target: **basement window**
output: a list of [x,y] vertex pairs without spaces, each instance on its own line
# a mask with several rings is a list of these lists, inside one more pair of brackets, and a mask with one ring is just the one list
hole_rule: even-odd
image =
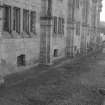
[[23,53],[21,56],[20,54],[17,58],[17,65],[20,66],[25,66],[26,62],[25,59],[26,57]]
[[54,49],[54,57],[58,57],[58,49]]

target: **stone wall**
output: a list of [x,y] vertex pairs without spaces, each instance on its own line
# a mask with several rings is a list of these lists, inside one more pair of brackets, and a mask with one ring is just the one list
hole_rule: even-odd
[[[75,56],[78,50],[80,54],[81,48],[83,53],[86,53],[87,48],[88,44],[89,44],[97,39],[97,35],[95,35],[97,31],[93,32],[94,31],[92,27],[93,22],[96,21],[96,25],[95,27],[96,29],[99,22],[99,14],[98,7],[99,2],[96,3],[98,4],[93,4],[93,0],[85,0],[80,0],[79,4],[79,8],[75,3],[74,0],[52,0],[52,12],[52,16],[51,21],[48,16],[41,24],[40,17],[41,16],[45,16],[45,13],[41,14],[42,12],[42,4],[47,8],[48,4],[43,4],[41,0],[4,0],[2,4],[8,5],[12,7],[19,7],[21,10],[21,14],[22,16],[22,11],[23,9],[27,9],[31,11],[36,11],[36,34],[31,36],[23,35],[23,26],[20,27],[21,32],[19,33],[12,32],[10,33],[2,31],[3,25],[4,20],[2,19],[3,17],[3,7],[0,11],[1,16],[0,25],[0,51],[0,57],[1,61],[6,61],[4,62],[8,64],[17,66],[17,57],[25,55],[25,60],[26,65],[32,64],[39,63],[39,56],[41,51],[41,47],[43,49],[42,53],[44,52],[42,59],[45,57],[46,61],[51,62],[57,59],[62,58],[66,56]],[[53,29],[54,28],[53,19],[54,16],[63,18],[64,20],[64,34],[59,34],[58,32],[55,36],[54,34]],[[88,18],[85,16],[84,18],[84,13],[86,16],[84,9],[86,10],[84,3],[88,1],[89,3],[89,8],[88,6],[89,13],[87,14]],[[79,22],[80,24],[80,35],[76,35],[76,27]],[[97,16],[95,21],[93,11],[95,5],[97,6],[97,10],[95,10]],[[46,45],[44,45],[40,46],[41,42]],[[84,20],[85,21],[87,20],[86,24],[84,24]],[[21,24],[23,21],[21,17],[21,19]],[[46,37],[42,36],[45,35]]]
[[22,67],[23,66],[18,66],[18,57],[22,55],[25,55],[25,66],[35,65],[35,64],[39,63],[40,46],[40,40],[37,38],[26,38],[24,39],[3,39],[1,42],[3,43],[0,43],[1,44],[0,47],[1,47],[0,52],[0,61],[1,59],[0,68],[0,75],[5,75],[13,73],[22,71],[22,69],[18,67]]
[[11,63],[12,64],[17,65],[17,57],[20,55],[24,54],[26,55],[26,59],[24,60],[26,60],[26,64],[33,64],[37,62],[38,62],[39,58],[39,54],[40,42],[38,39],[32,38],[26,38],[28,39],[24,38],[26,39],[3,39],[2,42],[2,46],[1,44],[2,48],[2,52],[1,59],[5,60],[7,63]]
[[[25,55],[25,61],[26,65],[34,64],[39,62],[40,46],[40,18],[41,4],[41,0],[4,0],[3,3],[3,4],[11,6],[11,8],[13,7],[17,7],[21,9],[21,10],[26,9],[28,9],[30,11],[35,11],[36,13],[36,33],[34,34],[30,37],[25,37],[28,35],[24,35],[23,37],[23,30],[22,28],[24,27],[20,27],[21,32],[20,33],[20,34],[12,32],[11,33],[7,32],[4,32],[2,29],[2,34],[0,42],[0,59],[2,64],[2,61],[5,61],[6,64],[10,64],[12,67],[12,65],[14,66],[18,66],[17,59],[17,57],[21,55]],[[21,21],[22,22],[23,22],[22,18]]]
[[[57,0],[53,0],[52,5],[52,16],[60,17],[64,18],[64,34],[63,35],[58,33],[54,36],[56,37],[53,37],[54,35],[53,31],[52,33],[52,54],[53,60],[54,60],[65,57],[66,51],[65,52],[66,48],[66,42],[67,28],[67,0],[61,0],[63,1]],[[54,50],[57,49],[58,51],[58,56],[56,57],[54,57]]]

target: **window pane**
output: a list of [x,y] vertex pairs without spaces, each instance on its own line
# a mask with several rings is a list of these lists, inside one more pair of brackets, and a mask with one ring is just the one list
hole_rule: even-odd
[[61,31],[61,18],[59,16],[58,23],[58,32],[60,35]]
[[23,10],[23,31],[27,33],[29,33],[29,11],[27,10]]
[[4,6],[4,28],[3,26],[4,31],[10,32],[11,24],[11,7],[9,6]]
[[76,26],[76,35],[80,35],[80,23],[77,23]]
[[35,31],[36,25],[35,27],[36,23],[36,13],[35,12],[31,12],[30,17],[30,31],[34,33],[35,33]]
[[64,18],[62,18],[62,34],[64,34]]
[[20,33],[20,9],[15,7],[14,6],[13,13],[13,30],[19,33]]
[[56,35],[57,31],[57,17],[54,17],[54,32]]

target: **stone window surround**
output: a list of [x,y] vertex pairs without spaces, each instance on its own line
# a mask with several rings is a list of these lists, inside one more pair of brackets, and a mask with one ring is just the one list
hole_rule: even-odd
[[61,17],[54,16],[53,19],[53,27],[54,25],[53,29],[53,33],[57,35],[58,34],[62,35],[60,36],[64,35],[64,19],[65,18]]
[[4,26],[3,24],[3,30],[10,32],[11,30],[11,26],[10,28],[11,24],[11,16],[10,18],[11,14],[10,16],[11,12],[11,7],[6,5],[4,5],[4,9],[5,8],[3,12],[3,14],[4,12],[3,17],[5,21],[3,21]]
[[[10,19],[11,23],[10,23],[9,31],[4,30],[4,28],[3,28],[3,32],[7,32],[8,34],[11,34],[14,33],[14,32],[17,33],[18,36],[19,34],[24,34],[24,33],[27,34],[23,31],[23,8],[20,8],[15,6],[7,5],[7,4],[3,6],[7,6],[7,7],[10,7],[11,12],[10,15],[11,17],[10,17],[11,19]],[[15,7],[20,9],[20,32],[17,32],[13,30],[13,9]],[[36,32],[33,32],[31,31],[30,26],[32,26],[29,24],[29,36],[32,34],[32,37],[33,35],[36,35]],[[29,13],[31,13],[31,12],[35,12],[36,15],[36,11],[35,10],[31,10],[30,8]],[[4,17],[4,10],[3,10],[3,17]],[[3,27],[5,26],[3,21]],[[32,16],[29,14],[29,17]],[[23,37],[23,35],[19,35]],[[36,26],[36,23],[35,23],[35,26]],[[27,11],[28,9],[26,9]],[[35,20],[35,22],[37,21]],[[12,36],[12,35],[9,35]],[[35,18],[36,19],[36,17]],[[30,20],[30,21],[32,21]],[[36,28],[36,27],[35,27]],[[36,29],[35,29],[36,30]]]

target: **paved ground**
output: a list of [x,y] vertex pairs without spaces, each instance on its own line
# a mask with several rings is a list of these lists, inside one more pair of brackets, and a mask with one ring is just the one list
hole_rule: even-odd
[[102,105],[102,103],[104,98],[98,91],[99,88],[105,88],[105,53],[100,52],[98,53],[93,55],[79,60],[71,65],[69,61],[64,64],[64,63],[58,67],[53,68],[53,67],[47,68],[49,67],[41,67],[31,68],[31,70],[20,74],[16,74],[6,78],[7,79],[9,79],[6,82],[6,88],[4,88],[0,89],[0,105]]

